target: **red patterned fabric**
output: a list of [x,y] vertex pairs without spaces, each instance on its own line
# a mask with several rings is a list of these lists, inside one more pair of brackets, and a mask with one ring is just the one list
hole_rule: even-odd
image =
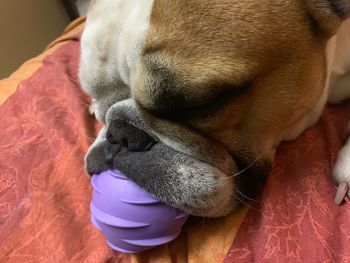
[[263,192],[256,202],[252,202],[250,211],[242,224],[234,242],[224,262],[345,262],[350,262],[350,204],[347,203],[339,207],[334,204],[335,189],[331,177],[331,168],[334,163],[337,153],[342,145],[346,124],[350,117],[350,103],[337,106],[330,106],[326,109],[317,125],[303,134],[300,138],[292,142],[283,144],[279,149],[274,167]]
[[83,157],[96,132],[94,121],[87,112],[88,98],[80,89],[77,80],[78,56],[78,39],[62,46],[52,55],[45,58],[42,67],[30,78],[21,82],[15,93],[0,107],[0,122],[2,128],[0,142],[0,262],[100,262],[114,259],[120,262],[129,262],[129,258],[121,254],[113,254],[107,247],[102,237],[90,224],[89,204],[91,191],[88,177],[84,175],[83,164]]

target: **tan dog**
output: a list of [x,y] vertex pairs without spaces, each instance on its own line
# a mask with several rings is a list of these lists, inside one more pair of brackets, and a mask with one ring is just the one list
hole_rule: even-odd
[[[80,76],[82,86],[94,99],[93,110],[98,120],[106,124],[86,156],[87,170],[89,174],[97,173],[113,165],[142,187],[165,202],[194,215],[209,216],[220,216],[236,209],[247,199],[253,197],[263,183],[273,160],[276,148],[281,141],[293,139],[316,122],[327,100],[330,86],[332,99],[341,100],[350,97],[350,60],[349,47],[350,24],[342,22],[350,13],[350,0],[292,0],[288,1],[246,0],[235,1],[199,0],[99,0],[92,4],[82,38],[82,50]],[[338,182],[350,182],[350,172],[345,173],[344,163],[340,163],[336,175]],[[327,79],[326,47],[330,37],[337,33],[342,24],[338,39],[333,39],[328,51],[328,75]],[[348,161],[346,169],[350,170]]]

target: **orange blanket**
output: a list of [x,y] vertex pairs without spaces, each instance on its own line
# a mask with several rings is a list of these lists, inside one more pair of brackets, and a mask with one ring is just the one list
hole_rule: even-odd
[[259,198],[237,213],[218,219],[201,219],[188,224],[179,238],[171,243],[138,255],[129,256],[114,252],[108,247],[100,233],[91,226],[89,207],[91,192],[89,178],[84,176],[83,156],[98,130],[96,122],[88,113],[89,98],[80,89],[77,77],[79,50],[79,35],[83,25],[82,20],[78,20],[68,27],[64,35],[50,45],[44,53],[26,63],[10,77],[0,81],[0,121],[1,125],[0,148],[0,262],[333,262],[350,261],[350,229],[347,222],[350,217],[350,203],[337,208],[333,203],[334,187],[331,181],[331,168],[341,144],[342,132],[350,115],[350,102],[327,108],[318,124],[294,142],[283,144],[279,149],[274,167],[267,184]]

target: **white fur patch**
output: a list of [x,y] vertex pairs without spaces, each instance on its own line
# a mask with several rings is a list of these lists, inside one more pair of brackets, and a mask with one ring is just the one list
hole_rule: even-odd
[[338,158],[333,170],[333,174],[336,181],[339,182],[346,182],[350,183],[350,138],[347,143],[338,154]]
[[112,83],[113,81],[121,79],[125,84],[129,84],[130,80],[129,73],[137,60],[142,44],[143,38],[149,27],[149,22],[154,0],[98,0],[93,6],[89,13],[85,28],[81,40],[81,44],[80,79],[83,87],[90,94],[92,88],[94,83]]

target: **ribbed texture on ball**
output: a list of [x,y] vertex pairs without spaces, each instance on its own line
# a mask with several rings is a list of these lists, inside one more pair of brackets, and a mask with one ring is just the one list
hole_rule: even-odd
[[94,175],[91,180],[93,191],[92,201],[90,206],[91,212],[91,220],[93,225],[102,232],[106,239],[108,244],[115,250],[126,253],[137,253],[169,242],[173,240],[180,234],[182,226],[188,218],[187,214],[165,204],[154,198],[131,181],[120,172],[115,170],[108,170],[98,175]]

